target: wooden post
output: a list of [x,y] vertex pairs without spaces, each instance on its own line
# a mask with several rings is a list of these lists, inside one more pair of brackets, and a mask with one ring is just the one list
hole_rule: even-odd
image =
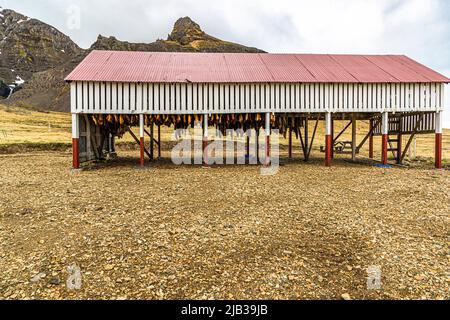
[[159,123],[158,125],[158,159],[162,158],[161,157],[161,127]]
[[333,140],[332,135],[331,112],[327,112],[325,115],[325,166],[329,167],[331,166],[332,150],[332,146]]
[[259,137],[260,131],[258,127],[256,130],[255,128],[255,134],[256,132],[255,139],[255,150],[256,156],[255,154],[256,159],[256,163],[260,162],[259,161]]
[[203,160],[204,166],[208,166],[208,114],[204,114],[203,117]]
[[388,143],[389,123],[388,112],[383,112],[382,115],[382,125],[381,123],[382,129],[382,158],[381,160],[383,165],[387,165],[388,161],[388,155],[387,157],[388,151]]
[[398,125],[397,142],[396,161],[397,164],[401,164],[402,162],[402,150],[403,152],[402,145],[402,129],[403,131],[402,122],[402,116],[399,116],[398,119]]
[[334,121],[332,113],[331,116],[331,159],[334,159]]
[[248,159],[248,163],[250,163],[250,135],[251,129],[249,129],[248,131],[247,129],[246,144],[246,154]]
[[292,127],[289,127],[289,134],[288,151],[288,155],[289,159],[292,159]]
[[140,139],[140,165],[143,166],[145,165],[145,156],[144,152],[145,148],[144,141],[144,116],[145,115],[141,114],[139,116],[139,125],[140,131],[139,129]]
[[265,165],[268,166],[270,165],[270,137],[271,133],[270,120],[271,116],[270,112],[267,112],[265,115]]
[[401,164],[402,162],[402,138],[403,140],[402,135],[401,133],[397,135],[397,145],[396,162],[397,164]]
[[72,116],[72,137],[73,165],[73,169],[79,169],[80,165],[79,160],[79,118],[78,114],[73,113]]
[[357,127],[356,114],[354,113],[352,113],[352,141],[351,139],[352,147],[352,159],[353,161],[356,160],[356,151],[357,153],[356,146],[356,137]]
[[435,137],[435,167],[438,169],[442,169],[442,136],[443,128],[442,130],[443,124],[443,117],[442,110],[441,112],[437,112],[435,115],[436,130]]
[[150,130],[150,152],[151,156],[150,159],[153,160],[154,160],[154,124],[152,120],[151,119]]
[[374,144],[373,133],[374,127],[373,129],[374,124],[374,120],[372,119],[370,119],[370,129],[371,133],[369,137],[369,158],[372,159],[374,158]]
[[304,141],[306,153],[305,154],[305,158],[304,160],[306,163],[309,159],[308,155],[309,145],[308,127],[308,117],[305,118],[304,129]]

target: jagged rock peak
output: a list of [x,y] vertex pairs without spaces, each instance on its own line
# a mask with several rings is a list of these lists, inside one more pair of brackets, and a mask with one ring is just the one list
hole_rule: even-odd
[[210,40],[215,39],[207,34],[200,28],[200,26],[188,17],[183,17],[178,19],[175,23],[172,31],[167,40],[170,41],[176,41],[182,45],[186,45],[194,41],[199,40]]

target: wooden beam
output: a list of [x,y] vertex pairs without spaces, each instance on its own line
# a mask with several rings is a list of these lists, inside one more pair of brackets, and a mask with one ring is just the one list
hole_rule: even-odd
[[[137,144],[140,146],[140,138],[139,140],[133,132],[132,132],[130,128],[128,128],[128,131],[131,135]],[[144,148],[144,152],[146,153],[148,157],[150,157],[150,153]]]
[[[373,150],[373,132],[378,125],[380,120],[377,120],[375,123],[375,125],[373,125],[373,120],[371,120],[370,130],[368,133],[357,147],[358,148],[356,148],[358,152],[364,145],[368,139],[372,137],[372,152]],[[373,158],[373,155],[372,156]]]
[[304,141],[305,147],[304,160],[307,161],[308,161],[308,147],[309,143],[308,130],[308,126],[309,118],[307,117],[305,118],[304,129]]
[[[146,134],[150,137],[151,137],[151,133],[149,132],[145,129],[144,130],[145,134]],[[153,138],[153,142],[158,145],[159,145],[159,141],[156,140],[156,138]]]
[[356,117],[355,113],[352,113],[352,137],[351,141],[352,145],[352,160],[355,160],[356,158],[357,147],[356,144],[356,134],[357,128]]
[[309,160],[309,159],[312,149],[313,144],[317,130],[318,125],[320,117],[320,114],[319,114],[316,121],[313,133],[311,140],[311,144],[310,142],[308,153],[307,156],[307,160]]
[[150,159],[153,160],[154,158],[154,140],[155,142],[154,135],[154,127],[153,120],[150,125],[150,152],[151,156]]
[[288,158],[291,159],[292,159],[292,127],[289,127],[289,135],[288,152]]
[[419,118],[416,122],[414,130],[409,139],[401,156],[401,161],[402,163],[404,159],[412,141],[417,132],[424,117],[423,116],[423,115],[419,117]]
[[304,158],[306,159],[306,151],[307,153],[305,146],[305,144],[303,138],[302,133],[300,128],[298,128],[298,134],[300,139],[302,151],[303,151]]
[[161,157],[161,127],[159,123],[158,126],[158,139],[157,143],[158,147],[158,159],[162,158]]
[[350,121],[340,132],[334,139],[333,142],[333,144],[336,143],[340,136],[349,128],[352,123],[351,119]]

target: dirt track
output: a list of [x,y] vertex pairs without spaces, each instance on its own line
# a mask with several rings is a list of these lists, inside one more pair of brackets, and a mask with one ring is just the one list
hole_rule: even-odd
[[[449,265],[449,244],[450,171],[436,171],[431,167],[411,169],[395,168],[386,170],[369,166],[336,161],[331,169],[324,168],[321,158],[306,164],[298,160],[284,164],[277,175],[270,177],[260,176],[258,166],[224,166],[207,169],[191,166],[176,167],[167,161],[152,165],[146,170],[135,169],[136,158],[127,158],[106,167],[72,174],[69,170],[71,155],[63,152],[0,155],[0,298],[15,299],[19,298],[106,299],[114,298],[173,299],[191,298],[242,299],[308,299],[317,298],[338,299],[346,292],[354,299],[407,298],[450,298]],[[75,263],[81,268],[82,286],[80,290],[66,289],[67,267]],[[380,291],[365,288],[368,266],[380,266],[382,274]],[[136,152],[127,151],[125,156],[136,156]]]

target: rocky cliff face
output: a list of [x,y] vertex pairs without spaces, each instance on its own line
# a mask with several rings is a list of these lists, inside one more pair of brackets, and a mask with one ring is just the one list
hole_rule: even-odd
[[99,35],[95,43],[87,50],[80,49],[71,39],[54,28],[40,21],[26,17],[11,10],[0,11],[0,40],[0,75],[0,80],[7,84],[13,84],[19,78],[25,80],[22,90],[16,92],[7,100],[3,100],[2,103],[12,104],[44,110],[69,111],[69,87],[63,80],[68,73],[92,50],[148,51],[159,52],[241,52],[254,53],[263,51],[258,49],[220,40],[209,35],[202,31],[199,25],[194,22],[188,17],[181,18],[176,22],[172,31],[166,40],[159,40],[149,43],[132,43],[118,40],[114,37],[106,37]]
[[0,78],[6,83],[11,84],[22,79],[26,81],[30,80],[34,73],[57,67],[74,57],[85,52],[80,48],[68,37],[51,26],[44,23],[38,20],[30,18],[11,10],[5,9],[0,11]]

